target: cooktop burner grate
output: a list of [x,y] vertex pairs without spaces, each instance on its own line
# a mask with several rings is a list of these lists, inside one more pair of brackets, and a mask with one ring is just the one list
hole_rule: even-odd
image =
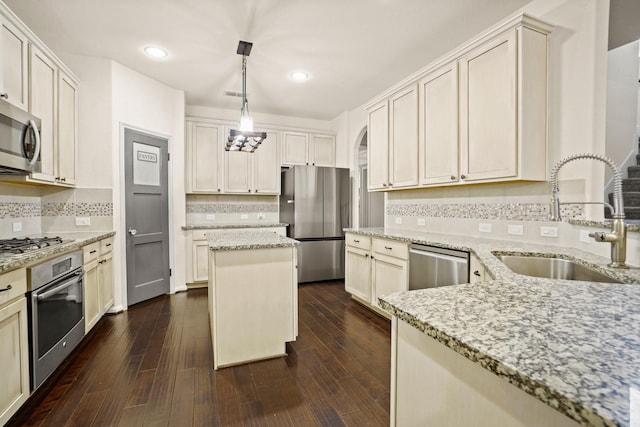
[[41,237],[37,238],[24,238],[0,239],[0,254],[20,254],[31,250],[35,250],[62,243],[62,239],[59,237]]

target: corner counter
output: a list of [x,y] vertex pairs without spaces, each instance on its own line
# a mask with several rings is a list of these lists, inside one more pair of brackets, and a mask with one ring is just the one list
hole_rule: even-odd
[[209,235],[209,295],[209,308],[214,360],[214,369],[264,359],[286,355],[286,342],[296,341],[298,325],[297,264],[296,248],[298,241],[270,232],[248,231],[238,232],[227,231]]

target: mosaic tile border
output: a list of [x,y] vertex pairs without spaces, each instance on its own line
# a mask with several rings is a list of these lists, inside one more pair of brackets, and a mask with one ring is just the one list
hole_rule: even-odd
[[206,202],[186,202],[186,213],[239,213],[262,212],[278,212],[279,208],[279,203],[252,203]]
[[[549,203],[512,203],[484,204],[480,203],[458,204],[435,204],[413,203],[394,203],[386,205],[385,214],[392,216],[412,216],[446,218],[510,220],[529,221],[549,221]],[[582,218],[584,213],[582,205],[562,205],[560,214],[566,219]]]
[[111,202],[107,203],[44,203],[32,202],[28,203],[12,202],[2,202],[0,205],[0,219],[15,218],[49,217],[54,216],[83,216],[106,217],[113,216],[113,205]]

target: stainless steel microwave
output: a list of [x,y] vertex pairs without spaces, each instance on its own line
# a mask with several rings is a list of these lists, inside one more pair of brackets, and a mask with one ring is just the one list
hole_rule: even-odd
[[31,172],[41,172],[40,147],[41,149],[40,134],[40,127],[41,123],[40,119],[18,108],[13,106],[6,101],[0,100],[0,174],[27,174]]

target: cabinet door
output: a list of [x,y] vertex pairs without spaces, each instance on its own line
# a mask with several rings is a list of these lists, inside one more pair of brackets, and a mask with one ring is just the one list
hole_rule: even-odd
[[85,274],[83,282],[84,284],[85,310],[85,334],[89,332],[92,327],[96,324],[100,317],[101,313],[100,294],[98,272],[98,261],[94,260],[84,266]]
[[461,125],[460,129],[461,149],[461,180],[466,181],[487,180],[511,177],[517,175],[517,136],[516,132],[517,118],[517,48],[516,31],[512,30],[471,52],[460,60],[460,79]]
[[55,147],[57,136],[56,122],[57,106],[57,68],[52,60],[31,44],[30,49],[30,69],[29,94],[30,98],[29,107],[30,112],[41,119],[40,135],[41,139],[41,156],[42,172],[33,174],[34,179],[53,182],[56,180]]
[[193,264],[192,267],[193,281],[197,282],[208,281],[208,264],[209,248],[208,241],[194,241],[192,247]]
[[98,276],[100,296],[99,300],[100,302],[100,312],[104,313],[113,306],[114,300],[113,277],[113,253],[109,253],[103,256],[102,256],[99,262],[98,272]]
[[256,153],[252,153],[237,151],[228,151],[224,153],[225,163],[224,186],[224,193],[239,193],[246,194],[251,193],[253,155]]
[[1,46],[0,55],[0,80],[1,84],[0,91],[3,95],[3,98],[13,105],[24,110],[28,110],[28,41],[25,35],[21,32],[9,22],[0,17],[1,30],[0,39]]
[[253,189],[255,193],[264,194],[280,194],[280,171],[279,148],[279,133],[275,131],[268,131],[266,139],[253,154],[254,173],[253,178]]
[[218,193],[222,192],[222,181],[224,144],[223,125],[189,122],[187,126],[187,163],[188,167],[187,174],[187,179],[188,187],[190,192]]
[[378,301],[378,297],[397,292],[406,291],[408,288],[408,261],[384,255],[374,252],[372,256],[372,269],[373,273],[372,282],[373,292],[372,301],[372,305],[379,307]]
[[57,161],[57,175],[64,184],[71,185],[75,185],[76,181],[76,175],[77,123],[77,90],[76,83],[60,70],[58,84],[58,134],[56,151]]
[[418,104],[417,87],[411,87],[391,97],[389,101],[390,139],[390,145],[389,172],[390,184],[393,188],[414,186],[418,185]]
[[369,251],[364,250],[347,246],[345,252],[345,290],[353,295],[359,297],[368,303],[371,299],[371,267]]
[[331,167],[335,167],[335,137],[330,135],[310,134],[309,155],[309,163],[314,166]]
[[304,165],[308,164],[307,152],[308,136],[306,133],[292,132],[285,132],[283,134],[283,156],[282,163],[288,165]]
[[368,190],[385,189],[388,187],[389,179],[388,173],[389,169],[389,128],[388,105],[386,100],[370,108],[368,115],[368,128],[367,132],[368,144]]
[[420,184],[427,185],[455,182],[459,179],[458,168],[458,86],[457,63],[455,62],[427,76],[419,82],[419,116],[420,140],[419,144],[420,160],[419,166],[420,174]]
[[0,308],[0,359],[2,363],[2,369],[0,369],[0,408],[0,425],[4,425],[29,397],[29,366],[27,320],[27,306],[25,297],[21,297],[14,302]]

